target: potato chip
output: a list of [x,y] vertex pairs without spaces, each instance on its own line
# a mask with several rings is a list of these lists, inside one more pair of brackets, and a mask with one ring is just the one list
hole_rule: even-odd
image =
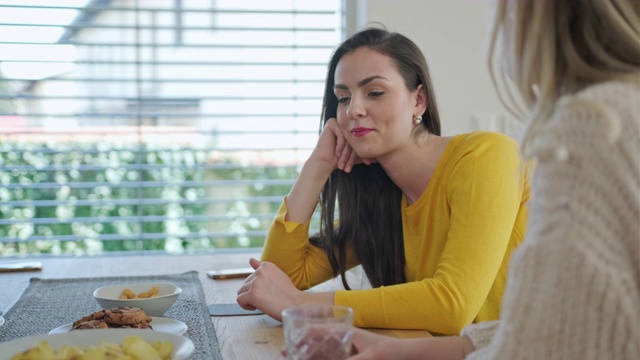
[[153,286],[149,291],[139,293],[139,294],[134,293],[133,291],[127,288],[123,290],[123,291],[119,297],[119,299],[131,299],[146,298],[150,298],[154,296],[158,296],[159,292],[159,288],[157,286]]

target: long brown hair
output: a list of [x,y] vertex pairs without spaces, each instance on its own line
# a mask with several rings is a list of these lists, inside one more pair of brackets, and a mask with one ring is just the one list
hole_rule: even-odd
[[[309,239],[312,243],[325,249],[335,275],[340,274],[345,288],[349,289],[345,276],[347,250],[352,248],[361,263],[364,271],[373,287],[392,285],[406,282],[404,248],[401,213],[402,192],[378,163],[369,165],[355,165],[349,174],[337,169],[331,174],[320,195],[321,217],[320,232]],[[423,129],[435,135],[440,135],[440,122],[434,93],[425,57],[416,44],[403,35],[378,28],[369,28],[357,33],[342,43],[333,54],[328,67],[322,111],[321,129],[329,118],[336,117],[338,101],[334,93],[334,74],[339,61],[344,55],[364,46],[392,58],[408,89],[413,92],[422,84],[427,100],[427,107],[422,117]],[[338,206],[338,225],[335,220],[335,209],[336,201]]]

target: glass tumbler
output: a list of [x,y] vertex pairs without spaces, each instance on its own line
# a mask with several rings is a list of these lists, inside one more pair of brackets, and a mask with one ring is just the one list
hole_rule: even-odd
[[297,307],[288,308],[282,311],[282,317],[285,341],[285,352],[288,360],[316,360],[325,359],[340,360],[345,359],[351,354],[351,340],[353,332],[353,311],[350,307],[330,305],[305,305]]

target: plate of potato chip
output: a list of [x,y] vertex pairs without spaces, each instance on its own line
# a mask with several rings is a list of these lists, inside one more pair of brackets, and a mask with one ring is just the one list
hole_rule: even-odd
[[192,354],[195,349],[194,343],[186,337],[172,334],[136,329],[98,329],[100,330],[81,331],[25,337],[0,344],[0,360],[32,360],[49,358],[62,359],[89,358],[87,359],[125,357],[144,359],[171,360],[183,360]]

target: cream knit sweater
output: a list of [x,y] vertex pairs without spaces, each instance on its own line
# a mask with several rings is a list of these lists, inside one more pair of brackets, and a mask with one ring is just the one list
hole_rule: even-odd
[[610,82],[593,86],[560,103],[553,117],[541,127],[532,148],[536,162],[527,238],[513,255],[501,312],[501,320],[470,325],[461,333],[470,337],[476,348],[466,359],[640,359],[640,81]]

